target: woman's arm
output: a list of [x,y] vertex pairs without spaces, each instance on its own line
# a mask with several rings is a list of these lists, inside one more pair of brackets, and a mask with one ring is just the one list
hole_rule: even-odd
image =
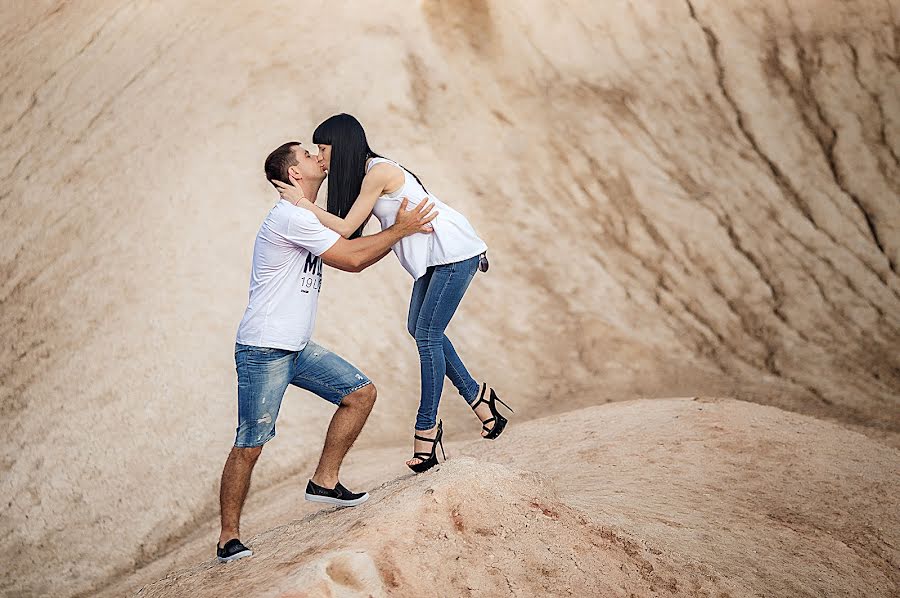
[[274,181],[281,191],[282,197],[294,202],[299,206],[313,211],[323,225],[338,233],[343,237],[348,238],[370,218],[376,200],[389,189],[396,188],[402,183],[396,179],[403,174],[398,168],[390,164],[382,163],[375,165],[364,177],[359,195],[347,215],[343,218],[330,213],[303,197],[303,193],[296,181],[292,180],[293,185],[287,185],[279,181]]
[[[347,240],[359,227],[353,228],[348,225],[350,216],[352,212],[348,214],[347,218],[342,218],[328,212],[312,202],[306,201],[306,203],[297,204],[301,207],[305,207],[313,212],[324,226],[336,232]],[[376,196],[370,207],[370,213],[375,201],[378,196]],[[355,208],[360,200],[358,199],[352,208]],[[364,219],[368,221],[368,216]]]

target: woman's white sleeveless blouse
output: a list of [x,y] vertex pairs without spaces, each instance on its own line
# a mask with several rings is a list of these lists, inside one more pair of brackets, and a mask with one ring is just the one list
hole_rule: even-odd
[[412,175],[396,162],[382,158],[373,158],[367,166],[367,173],[370,168],[381,161],[395,165],[403,171],[405,179],[403,185],[392,193],[383,195],[377,199],[372,212],[380,222],[383,230],[389,227],[396,221],[396,214],[403,197],[407,197],[409,201],[408,209],[412,209],[427,197],[435,205],[433,210],[441,212],[431,223],[434,229],[432,233],[418,233],[404,238],[393,246],[393,250],[403,267],[416,279],[425,274],[428,267],[462,261],[479,255],[487,250],[487,246],[464,216],[434,196],[427,193]]

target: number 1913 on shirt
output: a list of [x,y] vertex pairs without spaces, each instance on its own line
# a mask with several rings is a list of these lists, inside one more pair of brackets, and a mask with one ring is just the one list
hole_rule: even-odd
[[323,265],[321,257],[308,253],[305,260],[303,274],[300,280],[301,292],[308,293],[310,289],[320,291],[322,284],[322,277]]

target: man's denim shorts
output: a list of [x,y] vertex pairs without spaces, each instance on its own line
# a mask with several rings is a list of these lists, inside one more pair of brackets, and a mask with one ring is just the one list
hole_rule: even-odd
[[310,341],[301,351],[295,351],[251,346],[240,344],[235,344],[235,359],[238,382],[238,424],[234,446],[243,448],[261,446],[275,436],[275,423],[286,388],[289,383],[309,391],[336,405],[347,395],[371,383],[368,377],[341,357]]

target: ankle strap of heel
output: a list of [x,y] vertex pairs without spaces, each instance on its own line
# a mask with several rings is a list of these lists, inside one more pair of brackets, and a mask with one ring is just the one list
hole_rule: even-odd
[[476,402],[471,405],[471,408],[474,410],[479,404],[483,402],[488,402],[484,398],[486,391],[487,387],[486,383],[483,383],[479,397]]

